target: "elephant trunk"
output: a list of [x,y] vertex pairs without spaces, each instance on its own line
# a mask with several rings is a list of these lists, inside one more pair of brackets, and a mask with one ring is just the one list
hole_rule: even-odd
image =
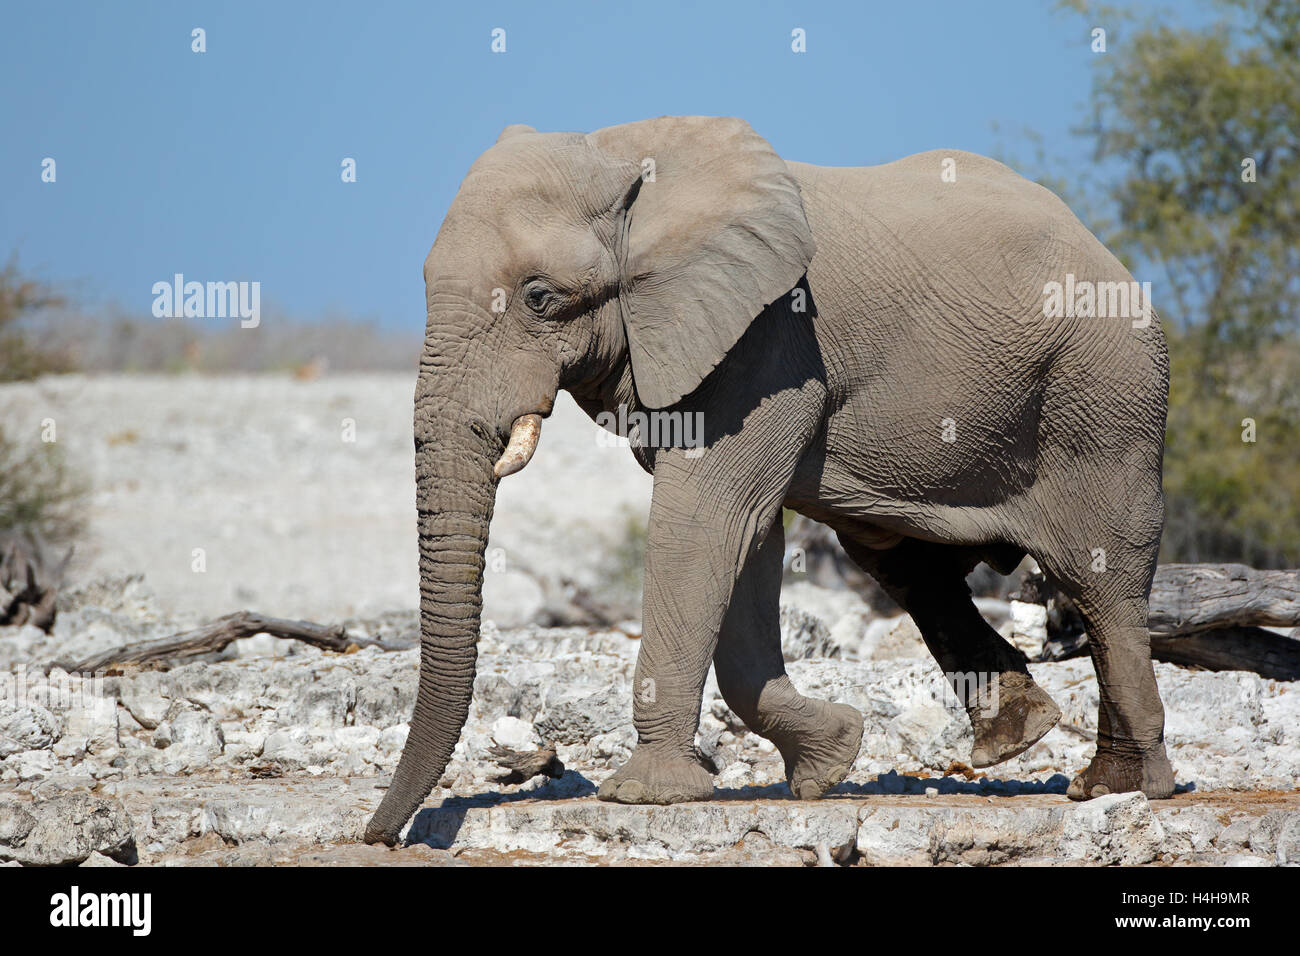
[[423,428],[417,406],[416,472],[420,579],[421,650],[418,689],[407,742],[390,786],[365,832],[365,842],[395,845],[403,827],[439,780],[451,756],[467,717],[473,689],[481,612],[484,556],[495,495],[494,463],[502,448],[494,430],[446,416]]
[[418,690],[407,742],[391,784],[365,832],[365,842],[395,845],[403,827],[439,780],[461,735],[472,697],[481,615],[484,558],[498,477],[523,469],[534,452],[540,431],[541,416],[529,413],[516,420],[504,452],[493,430],[470,418],[468,428],[443,417],[427,432],[434,437],[416,440],[417,503],[421,593],[421,648]]

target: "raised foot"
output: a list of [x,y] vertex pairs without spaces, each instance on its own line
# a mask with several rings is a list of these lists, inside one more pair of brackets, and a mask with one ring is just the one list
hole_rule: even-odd
[[597,794],[599,800],[629,804],[655,804],[662,805],[711,799],[714,791],[712,776],[698,760],[690,757],[655,753],[639,745],[626,763],[602,783]]
[[796,799],[809,800],[818,798],[845,778],[851,769],[860,749],[863,732],[863,717],[850,705],[815,701],[817,717],[807,725],[808,729],[779,746],[785,760],[787,779]]
[[1144,752],[1125,752],[1099,749],[1088,767],[1072,781],[1066,794],[1071,800],[1081,801],[1110,794],[1141,791],[1150,799],[1166,799],[1172,796],[1175,788],[1174,774],[1162,743],[1154,749]]
[[997,698],[989,701],[988,713],[978,705],[967,709],[974,735],[970,766],[977,768],[988,767],[1008,760],[1026,751],[1051,730],[1061,718],[1060,710],[1050,696],[1027,674],[1009,671],[1000,674]]

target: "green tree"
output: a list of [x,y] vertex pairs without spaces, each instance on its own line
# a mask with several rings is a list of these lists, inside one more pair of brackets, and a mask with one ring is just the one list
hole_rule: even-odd
[[[20,442],[9,437],[0,423],[0,544],[31,537],[57,544],[69,542],[82,528],[82,507],[87,485],[67,466],[61,449],[54,444],[30,440]],[[22,277],[13,257],[0,272],[0,383],[33,378],[48,372],[66,370],[67,364],[57,353],[32,345],[20,321],[44,309],[60,306],[64,299],[49,285]]]
[[30,442],[21,443],[8,437],[0,426],[0,542],[7,542],[14,535],[35,535],[53,544],[63,544],[72,541],[83,528],[84,498],[87,492],[87,484],[68,467],[60,448],[52,443]]
[[11,259],[0,272],[0,382],[30,379],[45,373],[70,370],[64,357],[51,351],[34,346],[20,324],[21,320],[42,310],[63,305],[64,299],[49,285],[22,277],[15,258]]
[[1168,517],[1162,560],[1237,560],[1263,566],[1300,565],[1300,180],[1300,0],[1216,0],[1216,22],[1200,28],[1181,27],[1084,2],[1066,4],[1108,30],[1108,51],[1097,56],[1088,122],[1075,132],[1091,142],[1094,163],[1081,211],[1103,197],[1112,220],[1089,223],[1140,279],[1151,278],[1171,342],[1172,377],[1165,471]]

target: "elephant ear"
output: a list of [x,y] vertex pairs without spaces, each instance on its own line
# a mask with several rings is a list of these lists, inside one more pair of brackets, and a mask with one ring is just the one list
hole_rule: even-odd
[[639,181],[631,190],[622,233],[620,297],[637,395],[647,408],[669,407],[697,388],[763,309],[795,286],[813,259],[815,248],[796,181],[776,151],[741,119],[706,117],[663,117],[599,130],[588,137],[599,149],[641,169]]

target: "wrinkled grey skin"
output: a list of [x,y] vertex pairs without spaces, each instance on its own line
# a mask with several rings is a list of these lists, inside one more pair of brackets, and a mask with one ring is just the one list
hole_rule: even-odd
[[[646,804],[709,799],[713,780],[693,745],[709,663],[732,710],[782,752],[793,793],[814,798],[844,778],[859,749],[863,720],[853,708],[802,697],[784,674],[778,628],[783,505],[831,525],[851,555],[911,613],[945,673],[992,674],[1000,695],[995,714],[964,690],[976,737],[972,762],[986,766],[1021,752],[1049,730],[1060,714],[1027,673],[1024,658],[982,621],[962,578],[981,559],[1006,573],[1029,552],[1077,603],[1087,622],[1101,696],[1097,755],[1069,789],[1075,799],[1132,790],[1167,798],[1174,787],[1146,631],[1147,601],[1162,524],[1161,467],[1168,359],[1157,319],[1139,329],[1128,319],[1044,318],[1044,285],[1065,278],[1130,281],[1131,277],[1055,196],[992,160],[956,151],[926,153],[874,168],[827,168],[784,162],[742,120],[667,116],[582,135],[512,127],[471,167],[426,260],[427,331],[415,401],[422,639],[418,696],[406,749],[366,840],[391,843],[440,777],[466,720],[474,678],[485,548],[497,480],[493,471],[517,417],[548,412],[563,387],[593,416],[619,407],[703,412],[706,447],[636,450],[654,480],[646,560],[643,633],[633,692],[637,749],[600,789],[600,799]],[[956,182],[941,179],[943,158],[955,158]]]

